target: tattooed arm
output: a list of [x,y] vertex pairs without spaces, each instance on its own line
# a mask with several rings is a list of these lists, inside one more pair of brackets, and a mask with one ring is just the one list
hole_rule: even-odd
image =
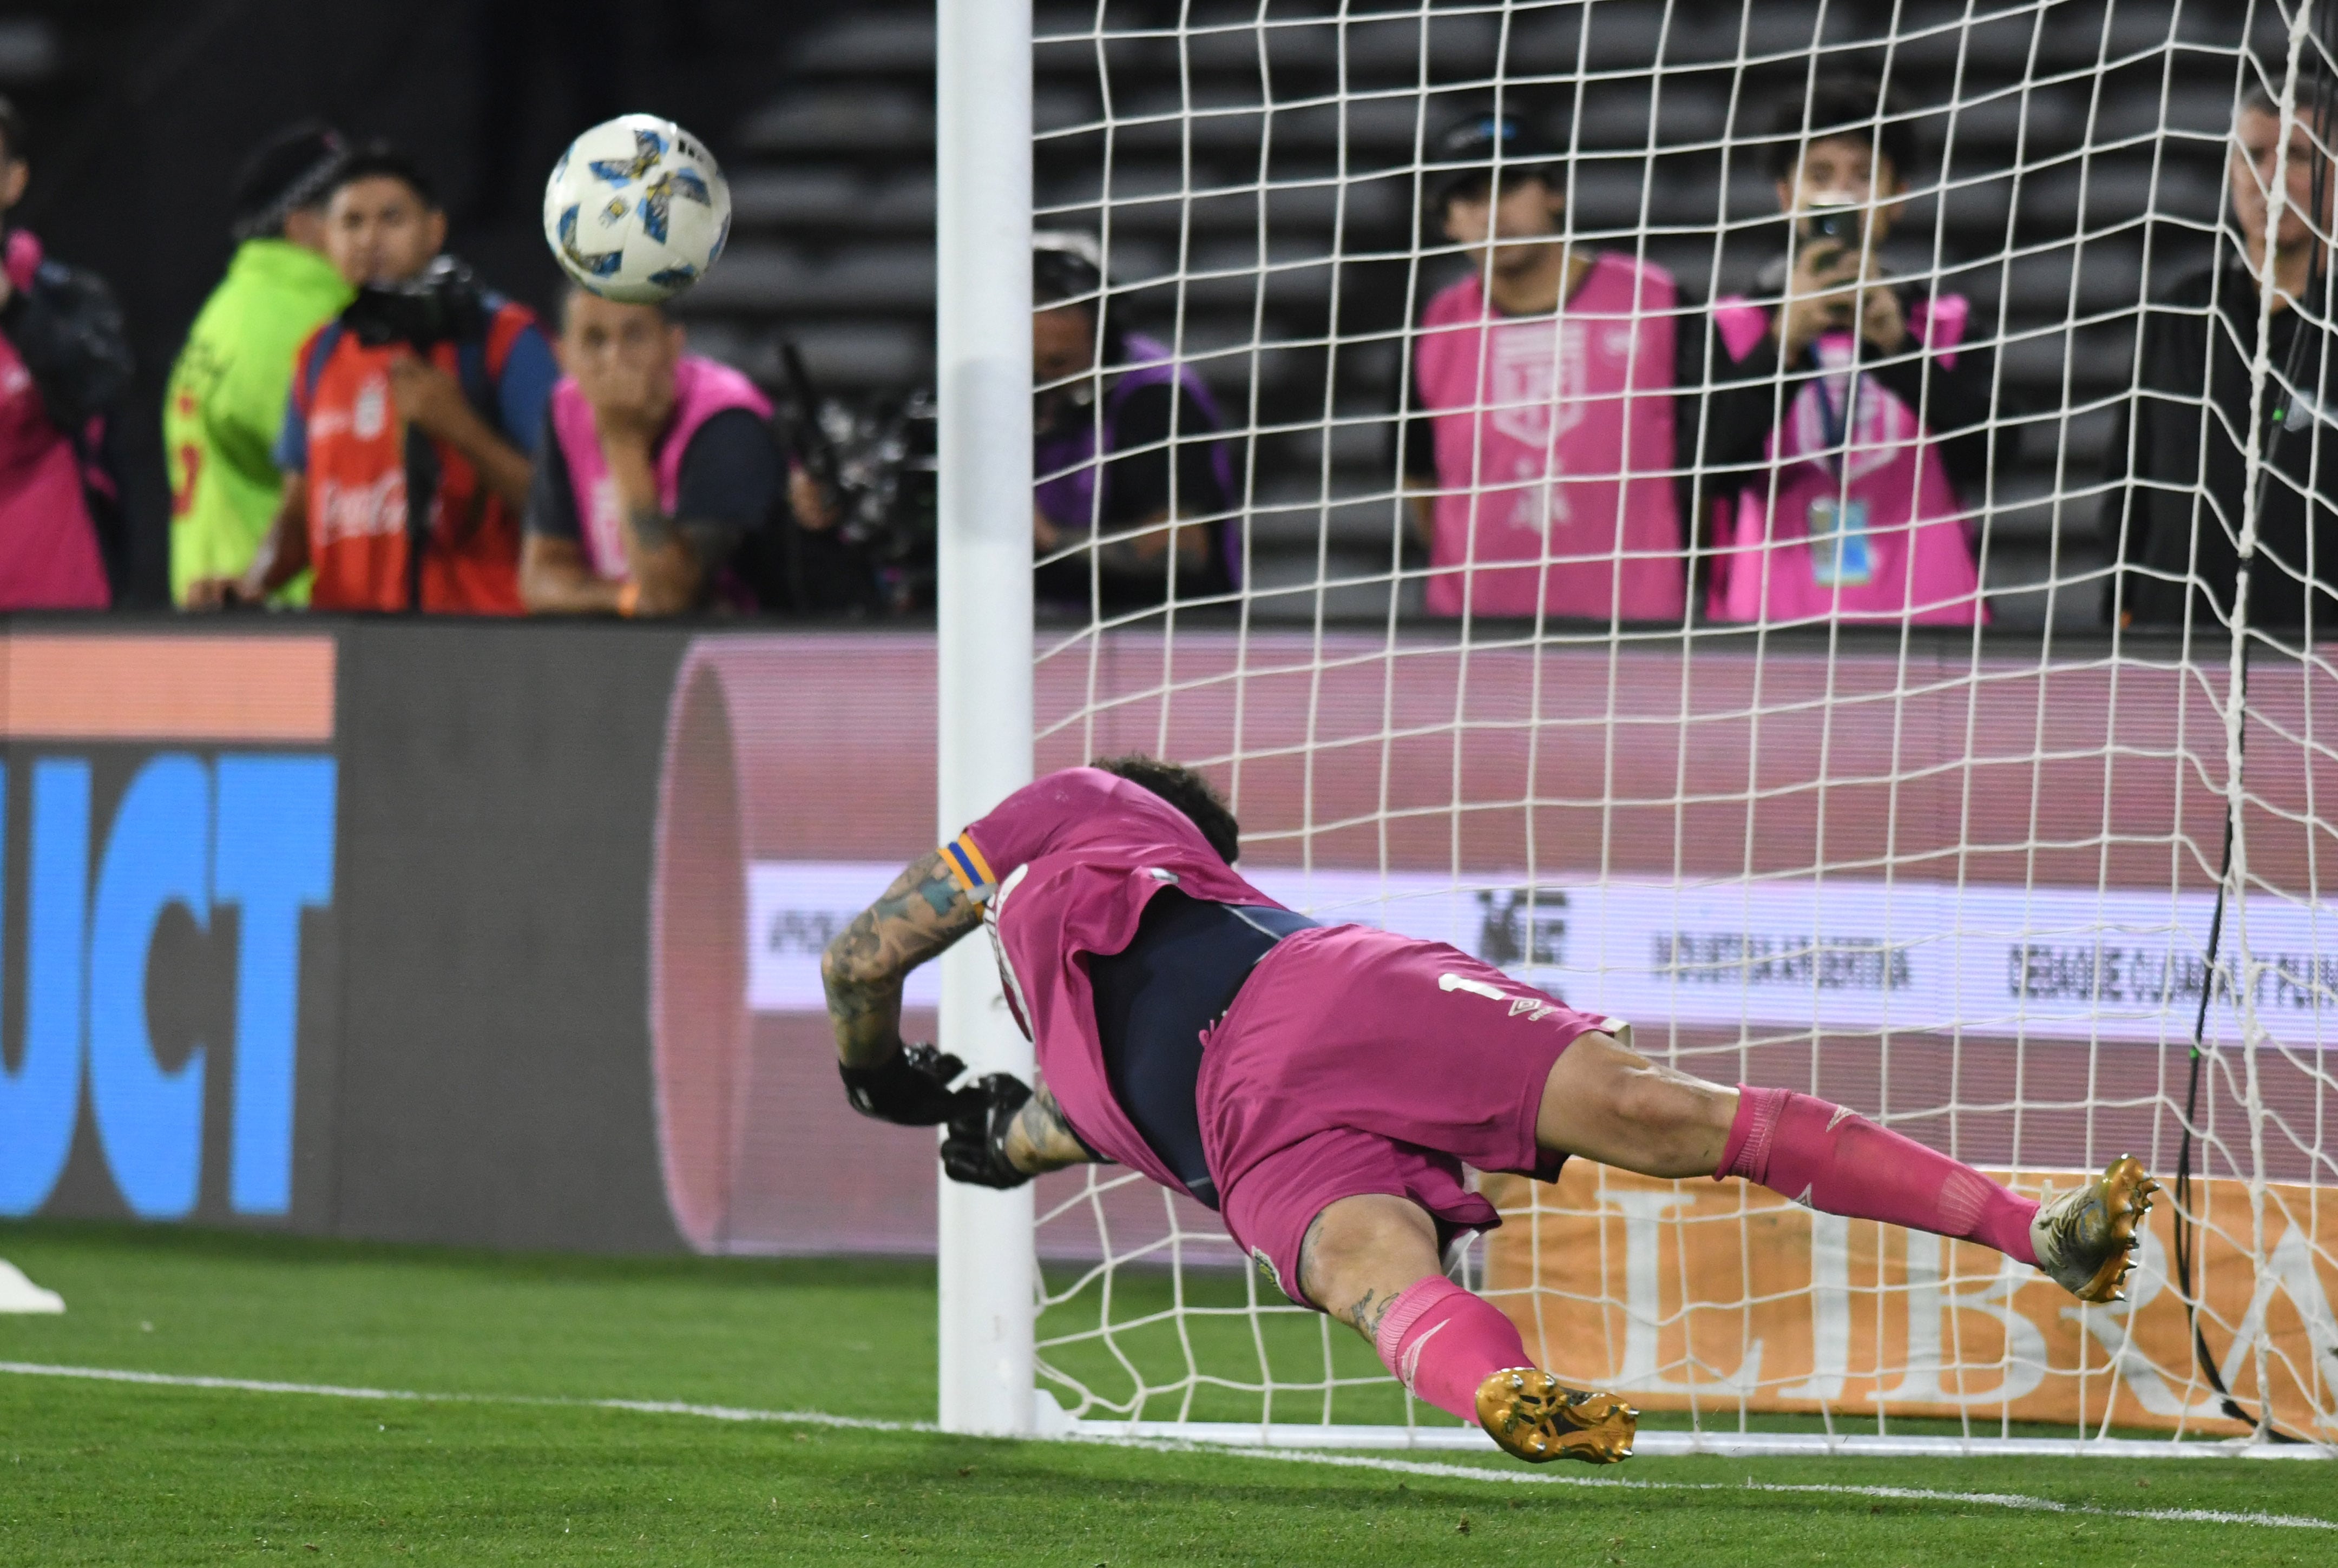
[[982,910],[951,878],[943,852],[936,849],[906,868],[878,900],[860,913],[823,953],[822,968],[828,1007],[841,1063],[848,1069],[876,1068],[890,1061],[900,1051],[899,1015],[904,979],[912,969],[939,954],[981,923]]
[[1046,1086],[1032,1090],[1009,1073],[991,1073],[964,1090],[948,1091],[964,1063],[928,1046],[903,1047],[899,1031],[902,988],[907,973],[941,952],[980,923],[981,910],[951,877],[945,851],[936,850],[910,866],[827,947],[821,963],[830,1014],[849,1095],[864,1113],[911,1124],[950,1123],[942,1158],[953,1179],[1001,1187],[1017,1186],[1036,1173],[1098,1159],[1078,1138]]
[[624,435],[604,424],[604,451],[617,494],[621,516],[621,534],[629,579],[637,595],[630,612],[642,617],[680,613],[698,605],[716,562],[660,504],[651,433],[623,426]]

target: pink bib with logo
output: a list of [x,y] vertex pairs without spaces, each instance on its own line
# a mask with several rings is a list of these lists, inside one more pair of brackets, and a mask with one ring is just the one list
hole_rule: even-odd
[[[1857,344],[1848,332],[1822,336],[1814,347],[1822,373],[1805,383],[1763,449],[1774,470],[1763,483],[1745,488],[1724,512],[1707,606],[1715,620],[1778,622],[1832,618],[1967,625],[1987,618],[1961,509],[1942,462],[1913,410],[1873,377],[1850,374]],[[1966,324],[1968,301],[1950,295],[1909,311],[1909,332],[1950,368]],[[1732,358],[1742,358],[1771,329],[1769,310],[1739,299],[1724,299],[1715,306],[1716,325]]]
[[[552,392],[552,426],[568,471],[585,554],[597,575],[614,582],[629,576],[624,544],[622,514],[616,490],[594,426],[593,411],[573,377],[564,377]],[[675,367],[675,412],[653,457],[660,507],[671,516],[676,505],[682,465],[692,437],[709,417],[732,408],[746,407],[767,420],[772,410],[768,399],[742,374],[703,356],[683,355]]]
[[1662,269],[1604,252],[1555,317],[1516,318],[1493,314],[1474,274],[1444,289],[1429,303],[1416,352],[1417,380],[1433,426],[1439,485],[1427,602],[1431,613],[1679,622],[1685,609],[1685,574],[1676,496],[1668,471],[1674,463],[1675,281]]

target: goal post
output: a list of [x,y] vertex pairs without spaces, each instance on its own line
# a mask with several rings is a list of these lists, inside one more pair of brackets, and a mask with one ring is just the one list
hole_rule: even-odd
[[[1204,769],[1242,819],[1244,876],[1294,908],[1449,942],[1580,1006],[1632,1021],[1642,1051],[1701,1076],[1818,1093],[2040,1196],[2132,1152],[2169,1184],[2126,1304],[2088,1308],[1985,1249],[1820,1215],[1741,1182],[1648,1181],[1573,1163],[1555,1184],[1473,1172],[1506,1222],[1456,1265],[1563,1377],[1629,1394],[1652,1414],[1642,1452],[2200,1453],[2205,1439],[2338,1454],[2338,927],[2326,910],[2338,840],[2338,665],[2323,649],[2338,592],[2316,518],[2338,512],[2329,266],[2274,309],[2275,270],[2250,273],[2235,181],[2256,179],[2274,227],[2299,209],[2289,160],[2331,153],[2333,6],[2303,0],[1759,0],[1694,7],[1670,0],[938,0],[939,830],[951,835],[1035,771],[1147,750]],[[1374,1447],[1469,1447],[1483,1436],[1408,1397],[1355,1335],[1287,1299],[1208,1212],[1122,1170],[1085,1167],[1008,1194],[941,1186],[940,1424],[948,1430]],[[1899,315],[1763,373],[1773,415],[1748,449],[1718,450],[1727,368],[1774,335],[1794,257],[1822,232],[1781,214],[1774,157],[1822,142],[1812,90],[1842,74],[1890,82],[1864,151],[1907,160],[1906,190],[1852,202]],[[1508,121],[1549,189],[1556,240],[1579,260],[1553,304],[1509,309],[1444,199],[1474,158],[1453,127]],[[1096,374],[1033,385],[1033,231],[1085,231],[1103,259]],[[942,1039],[978,1070],[1032,1070],[982,944],[944,960]],[[2235,152],[2236,113],[2256,93],[2278,113],[2261,175]],[[1907,516],[1853,487],[1905,452]],[[2155,556],[2139,544],[2151,508],[2192,532]],[[2171,456],[2167,409],[2190,410],[2194,478]],[[1965,558],[1921,579],[1907,535]],[[2327,248],[2327,178],[2301,199]],[[1901,571],[1897,612],[1860,595]]]
[[[945,842],[1032,777],[1032,465],[1030,283],[1031,13],[1029,0],[938,0],[937,186],[938,288],[938,840]],[[1005,1436],[1033,1429],[1036,1272],[1032,1191],[995,1191],[941,1180],[938,1202],[939,1423],[945,1430]],[[976,1074],[999,1070],[1031,1077],[1034,1054],[1007,1013],[987,943],[961,942],[942,957],[940,1036]]]

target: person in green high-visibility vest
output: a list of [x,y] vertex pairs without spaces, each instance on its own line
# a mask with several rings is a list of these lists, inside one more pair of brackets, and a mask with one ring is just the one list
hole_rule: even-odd
[[[270,454],[282,423],[297,353],[306,338],[348,306],[355,292],[324,253],[324,207],[345,146],[338,132],[312,122],[281,131],[254,152],[237,176],[232,231],[240,243],[221,280],[196,318],[166,388],[163,425],[172,496],[171,570],[173,602],[183,603],[190,582],[241,574],[266,536],[279,507],[281,478]],[[309,579],[305,573],[275,596],[282,603],[305,604]]]

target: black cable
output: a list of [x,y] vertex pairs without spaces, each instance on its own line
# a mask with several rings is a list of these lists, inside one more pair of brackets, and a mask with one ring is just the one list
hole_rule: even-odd
[[[2207,1346],[2197,1315],[2197,1301],[2193,1289],[2195,1250],[2191,1244],[2192,1152],[2203,1062],[2205,1020],[2215,986],[2215,969],[2230,877],[2236,811],[2227,798],[2218,887],[2206,947],[2200,999],[2189,1056],[2189,1075],[2176,1176],[2173,1260],[2198,1369],[2216,1396],[2225,1416],[2256,1429],[2260,1420],[2231,1394]],[[2271,1442],[2288,1444],[2304,1442],[2272,1425],[2268,1417],[2262,1426]],[[2238,700],[2245,705],[2248,647],[2243,643]]]
[[[2198,1368],[2228,1417],[2263,1430],[2274,1444],[2300,1444],[2309,1441],[2284,1432],[2272,1423],[2265,1391],[2258,1393],[2264,1418],[2244,1406],[2226,1387],[2198,1320],[2193,1266],[2197,1252],[2192,1244],[2192,1151],[2205,1051],[2205,1022],[2215,986],[2215,970],[2231,876],[2237,810],[2235,796],[2227,794],[2217,889],[2205,950],[2200,998],[2189,1054],[2187,1089],[2176,1176],[2173,1259]],[[2290,389],[2300,383],[2308,338],[2319,335],[2303,314],[2318,284],[2328,285],[2321,246],[2316,243],[2304,297],[2294,307],[2293,338],[2283,370],[2283,405],[2267,434],[2259,477],[2255,510],[2260,516],[2283,438],[2289,429]],[[2325,63],[2312,71],[2310,136],[2319,144],[2332,121],[2333,103],[2330,70]],[[2329,160],[2317,144],[2310,177],[2310,230],[2322,223],[2328,204]],[[2251,643],[2243,634],[2234,699],[2243,713],[2234,763],[2237,772],[2245,756],[2247,674]],[[2317,398],[2327,371],[2326,355],[2317,356]],[[2272,269],[2275,235],[2266,235],[2264,266]],[[2315,28],[2317,44],[2325,29]]]

